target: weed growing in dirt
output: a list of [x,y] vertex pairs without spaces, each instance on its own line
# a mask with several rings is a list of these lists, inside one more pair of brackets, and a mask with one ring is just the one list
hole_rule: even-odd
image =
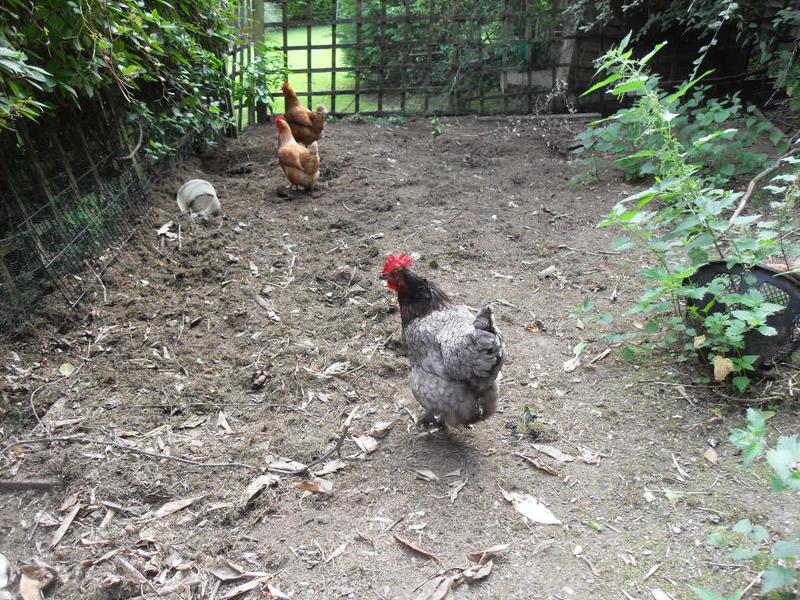
[[[730,129],[703,130],[704,134],[692,142],[690,152],[673,129],[679,103],[709,72],[686,83],[670,95],[661,91],[646,65],[665,44],[661,44],[641,59],[633,59],[627,37],[598,60],[598,71],[608,75],[585,93],[604,88],[619,99],[631,94],[637,98],[624,117],[637,132],[632,153],[622,158],[621,162],[646,160],[655,181],[651,187],[618,203],[598,226],[622,228],[628,235],[615,240],[611,248],[619,251],[646,248],[655,263],[641,271],[649,286],[632,310],[647,321],[643,332],[651,334],[651,343],[664,343],[686,355],[699,351],[712,362],[718,382],[733,376],[733,384],[742,392],[748,385],[759,356],[746,354],[746,337],[754,333],[770,337],[778,333],[766,320],[784,308],[761,293],[748,269],[777,255],[787,265],[800,251],[788,244],[787,237],[795,231],[791,215],[798,196],[800,170],[791,153],[784,156],[778,166],[788,166],[792,171],[775,177],[769,191],[776,195],[769,207],[769,218],[762,214],[741,215],[749,198],[741,193],[719,187],[720,171],[710,174],[692,160],[692,152],[736,132]],[[706,285],[697,285],[691,277],[714,258],[727,260],[727,266],[743,265],[747,289],[727,285],[725,277],[716,277]]]
[[[733,547],[729,554],[731,560],[752,562],[756,570],[761,574],[761,593],[777,599],[797,597],[797,564],[800,559],[800,532],[796,531],[787,539],[771,540],[769,531],[762,526],[753,524],[749,519],[742,519],[730,528],[717,530],[708,538],[708,544],[716,547],[729,546]],[[747,410],[747,428],[732,430],[729,441],[743,451],[744,467],[750,467],[754,461],[765,454],[773,473],[772,486],[777,493],[789,491],[800,492],[800,471],[796,468],[800,461],[800,438],[796,436],[780,436],[775,447],[770,448],[766,439],[767,421],[773,416],[773,412],[751,409]],[[739,590],[728,596],[700,588],[692,588],[699,600],[736,600],[744,596],[746,590]]]

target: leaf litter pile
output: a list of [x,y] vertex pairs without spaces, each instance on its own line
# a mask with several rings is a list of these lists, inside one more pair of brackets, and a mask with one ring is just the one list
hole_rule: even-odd
[[[331,123],[322,144],[322,186],[311,194],[277,192],[285,184],[275,159],[274,129],[262,126],[164,176],[153,196],[155,212],[98,282],[81,273],[90,295],[73,313],[51,296],[0,349],[0,540],[0,598],[274,598],[531,598],[671,598],[687,598],[689,585],[731,589],[747,585],[758,574],[705,541],[718,528],[749,516],[768,528],[797,527],[797,503],[777,506],[764,480],[739,468],[741,458],[726,441],[729,427],[741,425],[741,407],[731,403],[724,389],[688,385],[695,373],[679,372],[668,355],[626,363],[586,315],[570,314],[588,296],[597,309],[628,323],[624,310],[640,292],[640,258],[609,251],[612,233],[594,228],[603,213],[634,189],[609,172],[588,188],[569,185],[582,170],[567,155],[578,121],[462,119],[434,138],[426,121]],[[499,413],[472,428],[422,433],[414,427],[419,409],[410,393],[396,301],[376,278],[387,253],[416,252],[416,269],[441,285],[455,301],[474,307],[492,301],[509,346]],[[174,194],[184,181],[196,177],[213,182],[224,212],[204,223],[177,219]],[[798,427],[789,399],[771,422],[788,432]]]

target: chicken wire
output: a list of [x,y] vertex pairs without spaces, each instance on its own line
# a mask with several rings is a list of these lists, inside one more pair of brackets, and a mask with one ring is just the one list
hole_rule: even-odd
[[[188,156],[192,149],[194,135],[188,135],[177,141],[175,153],[157,160],[144,160],[139,153],[128,159],[129,150],[118,135],[94,136],[85,131],[74,132],[67,138],[65,128],[56,126],[50,135],[38,137],[0,157],[5,162],[4,177],[9,181],[0,188],[0,200],[4,219],[0,227],[0,334],[9,334],[45,294],[56,290],[70,306],[74,306],[83,298],[87,285],[96,283],[95,273],[98,278],[141,224],[154,225],[152,211],[147,209],[149,191],[160,174]],[[69,140],[70,145],[63,149],[62,140]]]

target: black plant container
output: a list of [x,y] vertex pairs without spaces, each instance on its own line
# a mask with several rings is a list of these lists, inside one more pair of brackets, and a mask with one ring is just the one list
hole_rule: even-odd
[[[782,310],[767,317],[767,325],[776,329],[778,335],[766,336],[756,331],[748,332],[745,336],[745,354],[760,356],[755,363],[755,367],[764,367],[786,359],[789,355],[800,347],[800,282],[795,275],[788,275],[774,268],[762,264],[749,268],[738,264],[728,268],[725,260],[718,260],[703,266],[692,276],[691,281],[699,287],[705,286],[717,279],[722,279],[725,283],[725,288],[728,293],[746,293],[750,287],[746,275],[751,274],[755,279],[753,284],[763,295],[767,301],[784,306]],[[713,296],[708,294],[701,299],[687,299],[687,307],[696,307],[700,310],[713,300]],[[710,310],[710,314],[736,309],[717,302]]]

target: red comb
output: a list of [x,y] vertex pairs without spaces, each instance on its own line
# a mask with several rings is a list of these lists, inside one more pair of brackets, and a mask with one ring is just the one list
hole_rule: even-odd
[[389,255],[386,261],[383,269],[383,273],[388,273],[397,270],[410,268],[413,263],[413,259],[408,253],[401,253],[396,256],[393,254]]
[[275,118],[275,121],[276,127],[280,122],[285,121],[285,115],[281,114]]
[[288,89],[290,86],[289,82],[287,81],[285,82],[284,82],[282,87],[283,87],[284,90]]

